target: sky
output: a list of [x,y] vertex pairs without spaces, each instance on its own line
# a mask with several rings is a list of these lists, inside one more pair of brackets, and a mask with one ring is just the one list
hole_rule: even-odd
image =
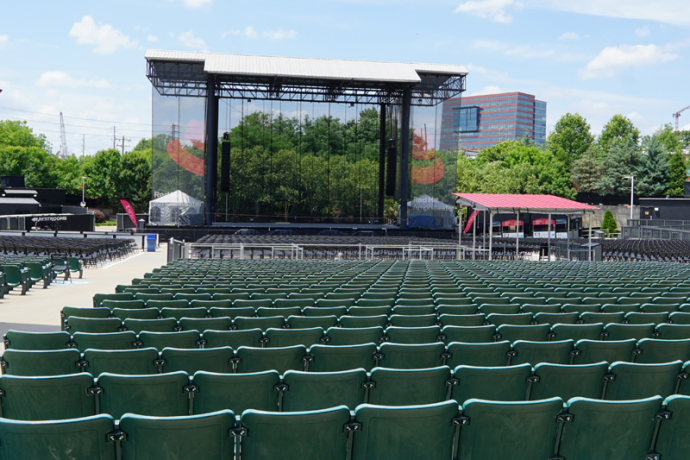
[[[464,65],[468,71],[466,95],[521,91],[547,102],[547,131],[551,131],[562,114],[578,112],[587,119],[596,135],[615,113],[629,117],[644,134],[650,134],[664,124],[673,122],[672,113],[690,105],[690,0],[424,0],[320,0],[316,1],[152,0],[101,0],[94,2],[40,0],[3,3],[0,22],[0,119],[26,120],[35,131],[46,134],[55,152],[60,148],[59,113],[64,115],[69,151],[79,155],[113,147],[113,126],[119,143],[124,135],[126,151],[142,138],[150,137],[152,88],[147,79],[144,55],[147,49],[181,50],[300,57],[432,63]],[[690,129],[690,109],[680,117],[681,128]]]

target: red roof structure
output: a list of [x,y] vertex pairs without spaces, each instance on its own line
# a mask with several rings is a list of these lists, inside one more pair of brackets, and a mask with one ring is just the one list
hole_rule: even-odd
[[469,206],[476,210],[483,210],[497,212],[525,213],[530,212],[560,214],[581,214],[585,212],[595,212],[598,208],[571,200],[551,195],[515,194],[495,194],[473,193],[453,193],[459,197],[458,203],[464,206]]

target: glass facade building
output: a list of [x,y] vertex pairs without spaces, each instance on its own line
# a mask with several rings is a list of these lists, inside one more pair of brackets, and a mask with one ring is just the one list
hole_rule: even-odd
[[544,144],[546,133],[546,102],[536,100],[535,96],[519,92],[484,95],[449,99],[443,103],[440,145],[440,150],[456,150],[475,151],[495,145],[500,142],[522,138],[526,134],[533,139],[538,146]]

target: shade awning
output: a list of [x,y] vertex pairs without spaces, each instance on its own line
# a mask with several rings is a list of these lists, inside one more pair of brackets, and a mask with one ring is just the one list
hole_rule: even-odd
[[555,214],[579,214],[596,211],[599,208],[560,197],[549,195],[519,194],[494,194],[472,193],[452,193],[458,197],[457,202],[462,206],[468,206],[480,211],[507,212],[513,213],[522,212],[554,213]]

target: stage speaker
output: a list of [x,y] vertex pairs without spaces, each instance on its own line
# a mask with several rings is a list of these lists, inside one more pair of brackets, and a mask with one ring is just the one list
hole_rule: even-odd
[[386,179],[386,196],[395,196],[396,181],[397,161],[397,150],[394,139],[389,139],[389,144],[387,152]]
[[229,192],[230,172],[230,159],[231,145],[229,139],[229,133],[224,133],[223,138],[221,145],[221,174],[220,191],[224,193]]

